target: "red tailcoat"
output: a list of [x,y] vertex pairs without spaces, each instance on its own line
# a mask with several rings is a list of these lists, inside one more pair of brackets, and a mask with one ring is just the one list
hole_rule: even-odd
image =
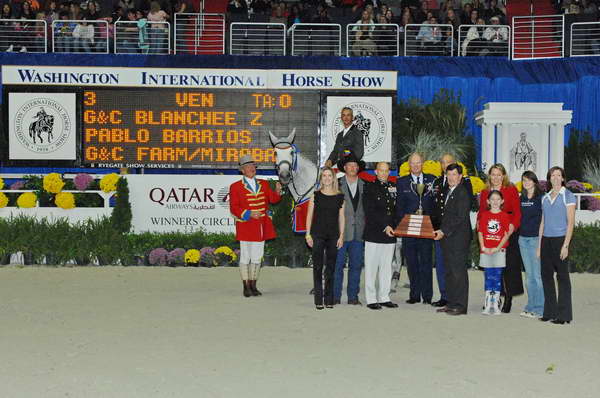
[[[230,185],[230,211],[236,220],[236,239],[240,241],[263,241],[275,238],[276,234],[272,219],[272,212],[269,208],[269,204],[276,203],[281,199],[280,195],[271,189],[267,181],[256,179],[257,183],[257,192],[254,192],[250,186],[243,179]],[[262,214],[261,218],[255,219],[250,217],[250,210],[259,210]]]

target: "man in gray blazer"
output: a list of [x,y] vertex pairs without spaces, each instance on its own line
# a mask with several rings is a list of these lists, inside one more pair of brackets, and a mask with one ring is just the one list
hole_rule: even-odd
[[363,205],[364,181],[358,178],[359,169],[364,166],[364,162],[360,161],[351,151],[344,151],[338,165],[345,172],[345,176],[340,178],[339,185],[345,199],[345,207],[344,214],[345,218],[344,239],[344,245],[338,250],[334,278],[334,302],[340,305],[343,284],[346,255],[349,257],[347,290],[348,304],[355,305],[361,305],[358,297],[361,274],[364,258],[364,248],[363,233],[365,226],[365,216]]
[[344,107],[341,112],[341,118],[344,129],[337,134],[334,146],[324,166],[331,167],[342,159],[345,150],[352,152],[358,161],[362,160],[364,153],[364,138],[363,134],[354,124],[353,110],[348,107]]

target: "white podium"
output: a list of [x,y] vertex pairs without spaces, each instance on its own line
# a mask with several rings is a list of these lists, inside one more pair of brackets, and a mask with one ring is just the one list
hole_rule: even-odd
[[520,181],[522,173],[527,170],[534,171],[540,180],[545,180],[547,171],[552,166],[564,166],[564,127],[572,121],[572,111],[562,109],[563,103],[521,103],[517,102],[507,103],[491,102],[484,105],[484,110],[477,113],[475,119],[478,125],[482,126],[481,155],[481,167],[486,174],[490,166],[496,163],[502,163],[506,168],[512,182]]

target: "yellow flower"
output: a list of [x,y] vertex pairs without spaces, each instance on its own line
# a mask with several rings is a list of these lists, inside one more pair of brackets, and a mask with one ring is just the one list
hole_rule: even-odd
[[51,173],[43,177],[43,186],[45,191],[52,193],[57,193],[61,191],[65,184],[62,180],[61,175],[57,173]]
[[101,180],[100,183],[100,187],[103,192],[107,193],[111,192],[116,191],[116,185],[120,177],[120,176],[115,173],[105,175]]
[[486,185],[481,178],[474,176],[473,176],[469,178],[471,182],[474,196],[475,195],[479,194],[481,191],[485,189]]
[[516,188],[518,191],[519,192],[523,191],[522,190],[522,181],[518,181],[518,182],[514,184]]
[[431,160],[428,160],[424,162],[423,167],[423,172],[427,174],[431,174],[437,177],[438,177],[442,175],[442,171],[440,162]]
[[468,176],[468,169],[462,162],[458,162],[456,163],[462,167],[463,176]]
[[399,176],[402,177],[408,175],[410,172],[410,168],[408,162],[408,161],[405,162],[401,164],[399,171]]
[[594,197],[600,199],[600,191],[596,191],[592,193],[596,194],[598,195],[594,195]]
[[200,251],[196,249],[191,249],[187,250],[184,256],[184,260],[186,264],[194,264],[199,262],[200,260]]
[[591,191],[593,189],[593,185],[589,183],[585,182],[582,183],[585,189],[589,191]]
[[3,189],[4,185],[4,182],[2,178],[0,178],[0,189]]
[[7,197],[4,193],[0,192],[0,208],[3,208],[7,206],[9,201]]
[[218,248],[214,251],[214,253],[215,255],[222,254],[226,255],[230,257],[231,261],[235,261],[237,258],[237,256],[234,251],[230,248],[226,246],[222,246]]
[[20,195],[17,200],[17,206],[20,208],[32,208],[36,206],[37,200],[37,196],[32,192],[25,192]]
[[55,195],[55,204],[59,207],[63,209],[71,209],[75,208],[75,199],[73,194],[69,192],[61,192]]

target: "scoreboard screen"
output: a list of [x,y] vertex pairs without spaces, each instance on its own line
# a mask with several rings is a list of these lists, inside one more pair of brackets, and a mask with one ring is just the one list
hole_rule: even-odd
[[143,89],[83,88],[80,93],[82,164],[109,167],[149,167],[161,165],[180,167],[236,168],[240,157],[246,154],[253,155],[259,166],[272,167],[274,160],[274,153],[269,137],[269,131],[278,136],[287,136],[295,127],[296,131],[296,143],[303,149],[303,153],[314,162],[318,161],[319,142],[320,96],[318,92],[305,91],[263,90],[258,91],[221,89],[182,89],[160,88]]

